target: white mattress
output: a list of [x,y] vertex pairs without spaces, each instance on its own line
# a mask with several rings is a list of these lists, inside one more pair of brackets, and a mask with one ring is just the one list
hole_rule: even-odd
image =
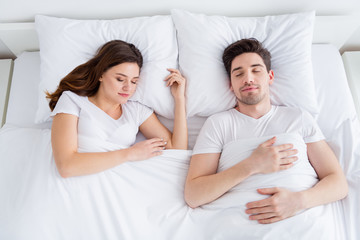
[[[35,125],[33,120],[36,108],[37,97],[36,93],[39,80],[39,52],[27,52],[16,58],[6,124],[0,131],[0,193],[0,239],[63,239],[70,236],[76,239],[120,239],[133,239],[137,237],[152,239],[184,239],[188,239],[194,229],[190,225],[197,219],[183,201],[183,182],[186,176],[187,165],[191,151],[185,151],[176,157],[170,150],[167,156],[174,159],[171,162],[163,159],[148,162],[147,165],[125,165],[102,173],[84,177],[65,179],[59,177],[52,158],[49,125]],[[328,205],[335,217],[335,223],[329,224],[334,227],[336,239],[360,239],[360,210],[358,206],[360,198],[360,129],[340,55],[336,48],[330,45],[313,45],[313,62],[316,90],[321,111],[317,117],[319,125],[339,160],[348,179],[350,190],[346,199]],[[189,129],[190,147],[192,147],[205,118],[189,118]],[[121,194],[135,190],[136,201]],[[171,129],[172,122],[160,117],[161,121]],[[136,204],[144,199],[151,201],[141,206]],[[163,209],[163,214],[155,215],[155,209]],[[227,214],[214,216],[229,220]],[[299,229],[290,221],[289,228]],[[189,229],[189,233],[178,231],[178,229]],[[145,182],[156,188],[144,185]],[[204,229],[211,225],[203,224]],[[83,224],[80,219],[86,219]]]

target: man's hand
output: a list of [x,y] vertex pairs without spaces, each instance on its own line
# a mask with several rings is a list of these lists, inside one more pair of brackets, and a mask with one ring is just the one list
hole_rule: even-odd
[[247,160],[249,165],[253,169],[254,169],[253,173],[262,173],[264,174],[278,171],[287,169],[293,166],[293,162],[299,158],[295,155],[298,151],[294,149],[292,144],[285,144],[274,146],[275,140],[276,142],[276,137],[273,137],[258,146]]
[[251,202],[246,204],[246,213],[250,214],[249,219],[252,220],[257,220],[259,223],[264,224],[272,223],[294,216],[298,212],[303,209],[303,205],[302,196],[300,192],[292,192],[286,189],[274,187],[275,188],[270,188],[258,189],[258,193],[266,195],[271,195],[271,197],[262,200]]

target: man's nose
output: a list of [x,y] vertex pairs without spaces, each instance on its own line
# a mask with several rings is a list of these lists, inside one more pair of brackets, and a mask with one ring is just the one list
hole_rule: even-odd
[[244,83],[245,83],[249,84],[254,82],[254,78],[253,74],[249,73],[247,73],[244,78]]

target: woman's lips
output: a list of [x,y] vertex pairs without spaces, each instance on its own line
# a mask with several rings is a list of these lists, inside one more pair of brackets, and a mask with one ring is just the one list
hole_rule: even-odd
[[125,97],[129,97],[129,94],[119,93],[120,96]]

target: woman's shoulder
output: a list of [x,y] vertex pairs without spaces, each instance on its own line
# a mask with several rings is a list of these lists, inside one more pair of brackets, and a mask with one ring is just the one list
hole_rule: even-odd
[[137,101],[129,100],[124,104],[122,104],[126,107],[133,110],[143,110],[141,109],[153,111],[152,109],[145,105]]
[[64,91],[61,96],[66,96],[72,99],[83,99],[87,98],[85,96],[81,96],[71,91]]

